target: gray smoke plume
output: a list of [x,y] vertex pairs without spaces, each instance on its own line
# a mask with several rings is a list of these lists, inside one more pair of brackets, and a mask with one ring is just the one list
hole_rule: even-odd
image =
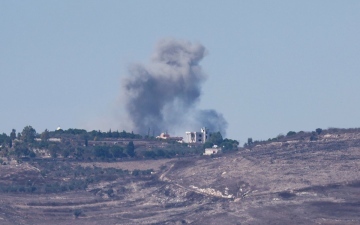
[[206,80],[206,76],[203,72],[199,63],[206,54],[206,50],[203,45],[171,39],[164,39],[157,44],[154,54],[149,65],[145,66],[140,64],[134,65],[129,69],[130,76],[123,81],[124,87],[124,95],[126,103],[126,109],[129,117],[132,123],[133,131],[142,134],[146,134],[149,128],[159,133],[168,130],[184,133],[186,131],[181,129],[195,129],[194,131],[200,130],[201,127],[207,127],[214,131],[221,131],[224,136],[225,134],[227,123],[223,116],[214,110],[197,110],[196,105],[200,99],[202,83]]

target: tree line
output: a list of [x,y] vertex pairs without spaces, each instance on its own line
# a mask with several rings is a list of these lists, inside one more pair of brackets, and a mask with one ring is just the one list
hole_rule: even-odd
[[[179,143],[175,141],[159,140],[159,142],[166,141],[168,145],[148,148],[140,146],[135,146],[131,139],[138,139],[143,137],[132,132],[120,131],[113,131],[103,132],[94,130],[89,132],[82,129],[74,129],[50,131],[46,130],[39,134],[32,126],[26,126],[21,132],[17,133],[13,128],[9,135],[4,133],[0,135],[0,157],[12,156],[17,158],[26,157],[34,158],[37,157],[50,157],[55,158],[59,157],[68,158],[72,158],[82,160],[114,160],[124,158],[169,158],[177,156],[181,156],[197,154],[202,154],[204,149],[216,145],[222,148],[224,152],[233,151],[237,150],[239,143],[235,140],[227,139],[223,139],[220,132],[213,133],[206,143],[202,146],[191,146],[191,148],[185,143]],[[100,143],[95,146],[93,144],[89,145],[89,140],[113,140],[110,138],[123,138],[127,140],[115,144],[97,142]]]
[[220,132],[215,132],[217,133],[212,133],[212,134],[209,138],[204,144],[204,149],[207,148],[211,148],[216,145],[216,146],[221,148],[223,152],[237,151],[238,149],[239,142],[235,140],[225,138],[224,140]]

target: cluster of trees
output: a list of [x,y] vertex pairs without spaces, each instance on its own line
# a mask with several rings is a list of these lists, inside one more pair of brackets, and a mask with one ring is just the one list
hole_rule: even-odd
[[221,147],[223,152],[235,151],[239,149],[238,148],[239,142],[235,140],[225,138],[224,140],[220,132],[215,132],[217,133],[213,133],[205,143],[203,147],[204,149],[213,147],[215,145]]
[[[25,157],[48,156],[44,154],[49,154],[53,158],[59,157],[92,160],[104,159],[109,160],[132,157],[143,158],[168,158],[187,155],[198,154],[202,153],[204,149],[216,145],[222,148],[224,152],[230,151],[234,151],[238,149],[239,141],[223,138],[220,132],[214,133],[202,147],[193,145],[190,149],[186,143],[181,144],[174,141],[168,142],[165,148],[156,147],[153,149],[138,147],[135,152],[135,146],[133,141],[127,141],[112,143],[112,138],[123,138],[128,139],[141,138],[141,135],[127,132],[112,131],[104,132],[94,130],[89,132],[82,129],[74,129],[50,131],[46,130],[38,134],[34,128],[30,126],[25,126],[21,133],[16,134],[16,130],[14,128],[9,135],[5,134],[0,135],[0,156],[14,156],[18,158]],[[99,142],[95,144],[89,140],[106,140],[106,142]],[[59,138],[60,141],[54,141],[55,138]]]
[[141,135],[127,132],[123,130],[122,132],[116,131],[111,131],[111,129],[107,132],[103,132],[94,130],[89,132],[83,129],[72,129],[64,130],[60,129],[49,133],[49,136],[52,137],[67,136],[65,135],[72,136],[78,136],[82,138],[90,140],[94,140],[102,138],[116,138],[137,139],[141,139],[142,137]]
[[0,151],[0,155],[5,156],[9,154],[14,155],[18,157],[22,156],[26,156],[35,157],[35,153],[31,150],[31,146],[34,141],[37,134],[36,133],[35,129],[30,126],[26,126],[21,133],[16,134],[16,130],[14,129],[13,128],[9,136],[7,134],[3,133],[0,137],[0,144],[1,146]]
[[[307,132],[301,131],[297,132],[293,131],[289,131],[286,135],[280,134],[276,137],[274,138],[270,138],[266,141],[256,140],[254,142],[252,138],[248,138],[247,142],[244,145],[244,147],[251,147],[257,144],[264,143],[264,142],[281,141],[292,139],[297,138],[295,139],[305,140],[307,139],[311,141],[315,141],[318,140],[318,135],[320,135],[323,131],[323,129],[319,128],[315,129],[315,131]],[[330,130],[335,129],[337,128],[332,128],[327,131],[332,131]]]
[[130,141],[126,147],[124,150],[124,148],[117,145],[109,146],[98,146],[94,147],[94,155],[95,157],[104,158],[117,158],[130,157],[134,157],[135,155],[135,147],[133,141]]
[[182,145],[178,143],[173,143],[175,144],[170,147],[166,148],[162,148],[152,149],[151,150],[147,149],[137,149],[137,156],[141,158],[170,158],[180,156],[195,155],[202,154],[203,152],[203,148],[201,147],[197,147],[193,146],[192,148],[185,147]]
[[[67,157],[71,156],[75,158],[82,158],[85,156],[89,158],[110,158],[135,157],[135,146],[131,140],[125,148],[118,146],[97,146],[99,147],[88,146],[88,140],[100,140],[106,138],[125,138],[130,139],[141,138],[141,135],[127,132],[125,131],[120,132],[118,131],[113,132],[110,130],[107,132],[95,131],[95,130],[88,132],[82,129],[74,129],[50,131],[46,130],[39,135],[34,128],[30,126],[25,126],[21,133],[16,134],[16,130],[12,129],[10,136],[4,133],[0,135],[0,156],[31,157],[36,157],[36,153],[32,150],[36,149],[39,150],[43,149],[50,153],[51,157],[55,158],[60,155],[66,158]],[[61,138],[61,142],[52,142],[48,140],[51,138]]]
[[24,142],[31,143],[33,142],[36,136],[36,132],[35,129],[30,126],[26,126],[20,134],[19,132],[16,136],[16,130],[14,129],[13,128],[9,136],[5,133],[1,134],[0,137],[0,144],[3,145],[7,145],[11,148],[13,144],[13,141],[16,139],[20,140]]
[[[0,192],[10,192],[41,193],[54,193],[75,190],[85,190],[89,184],[104,181],[112,181],[121,177],[132,176],[146,176],[151,175],[152,170],[137,170],[131,171],[113,168],[87,167],[83,167],[79,166],[73,167],[70,164],[62,162],[52,162],[40,161],[36,162],[29,162],[41,170],[41,174],[45,179],[30,180],[24,181],[14,182],[10,185],[0,184]],[[66,182],[62,181],[64,177],[70,178]],[[47,177],[52,179],[47,181],[46,182]]]
[[314,141],[318,140],[318,134],[319,136],[322,132],[322,129],[321,128],[317,128],[315,131],[311,132],[310,141]]
[[72,129],[64,130],[60,129],[55,131],[50,131],[46,130],[40,134],[37,134],[36,130],[31,126],[25,126],[21,133],[16,134],[16,130],[13,128],[9,136],[6,133],[0,134],[0,145],[4,145],[3,144],[11,146],[12,143],[15,139],[30,143],[34,142],[35,138],[41,138],[44,142],[50,138],[54,138],[63,137],[63,138],[70,137],[80,139],[94,140],[102,138],[116,138],[137,139],[141,139],[142,137],[141,135],[123,131],[122,132],[109,130],[108,132],[103,132],[94,130],[89,132],[83,129]]
[[2,134],[0,134],[0,144],[3,145],[7,145],[9,140],[9,137],[4,133]]

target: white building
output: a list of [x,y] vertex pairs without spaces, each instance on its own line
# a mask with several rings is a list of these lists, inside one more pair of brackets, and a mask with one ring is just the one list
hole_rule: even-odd
[[186,132],[186,139],[187,143],[205,143],[211,136],[211,132],[208,131],[210,130],[205,127],[203,127],[200,132]]
[[221,148],[214,147],[212,148],[206,148],[204,153],[202,154],[205,155],[210,155],[217,154],[220,150],[221,152]]
[[161,133],[160,136],[155,137],[158,139],[172,140],[177,141],[182,143],[183,137],[171,137],[169,134],[165,133]]

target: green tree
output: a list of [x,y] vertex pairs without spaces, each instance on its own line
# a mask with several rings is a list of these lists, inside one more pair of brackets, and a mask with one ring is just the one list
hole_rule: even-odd
[[50,133],[49,132],[46,128],[45,131],[41,133],[41,135],[40,136],[42,141],[47,141],[49,138]]
[[33,142],[36,136],[36,130],[30,126],[25,126],[21,134],[21,139],[26,142]]
[[107,137],[111,138],[113,136],[112,133],[111,128],[107,133]]
[[119,131],[115,131],[114,133],[113,131],[113,137],[115,138],[119,138],[120,134]]
[[79,157],[83,157],[83,155],[85,151],[85,149],[80,147],[79,147],[75,149],[74,156]]
[[126,156],[123,152],[123,148],[119,146],[115,145],[111,147],[110,150],[110,151],[114,158],[120,158]]
[[86,132],[83,132],[80,136],[82,140],[83,138],[85,147],[88,147],[88,141],[91,136],[91,132],[90,134]]
[[323,131],[322,130],[321,128],[317,128],[316,131],[317,134],[319,134]]
[[154,158],[158,155],[153,151],[151,150],[149,151],[145,151],[144,156],[147,158]]
[[30,151],[29,155],[31,158],[35,158],[36,156],[35,152],[31,151]]
[[112,156],[112,154],[110,154],[109,149],[109,147],[107,146],[96,146],[94,149],[94,154],[96,157],[107,158],[111,158]]
[[318,140],[318,138],[317,133],[313,131],[311,134],[310,141],[314,141]]
[[222,148],[224,152],[230,151],[234,151],[238,150],[239,142],[235,140],[229,139],[224,139],[222,144]]
[[76,219],[77,218],[82,214],[82,211],[79,209],[75,209],[73,213]]
[[4,143],[4,144],[8,142],[9,136],[8,138],[7,134],[3,133],[4,134],[0,134],[0,144]]
[[217,133],[212,133],[209,139],[208,138],[208,142],[209,142],[215,145],[221,145],[222,141],[223,143],[223,138],[220,132],[215,132]]
[[53,144],[49,146],[49,148],[50,154],[52,158],[57,158],[58,154],[59,153],[61,149],[60,148],[57,144]]
[[127,146],[126,149],[126,154],[130,156],[130,157],[134,157],[135,155],[135,147],[133,141],[130,141]]
[[70,150],[66,148],[65,147],[62,151],[62,155],[65,159],[66,158],[70,155]]
[[17,139],[16,138],[16,130],[14,129],[12,129],[12,133],[11,131],[10,136],[11,140]]
[[161,157],[165,157],[166,155],[165,151],[161,149],[158,149],[156,153],[157,156]]
[[252,138],[248,138],[247,142],[248,146],[251,146],[253,143],[253,139]]
[[208,148],[212,148],[214,144],[211,142],[208,141],[204,143],[203,147],[204,149]]
[[296,134],[297,133],[293,131],[289,131],[286,136],[291,136]]
[[28,148],[26,144],[22,143],[17,143],[14,148],[14,154],[18,157],[23,156],[27,156],[29,155],[31,151]]

